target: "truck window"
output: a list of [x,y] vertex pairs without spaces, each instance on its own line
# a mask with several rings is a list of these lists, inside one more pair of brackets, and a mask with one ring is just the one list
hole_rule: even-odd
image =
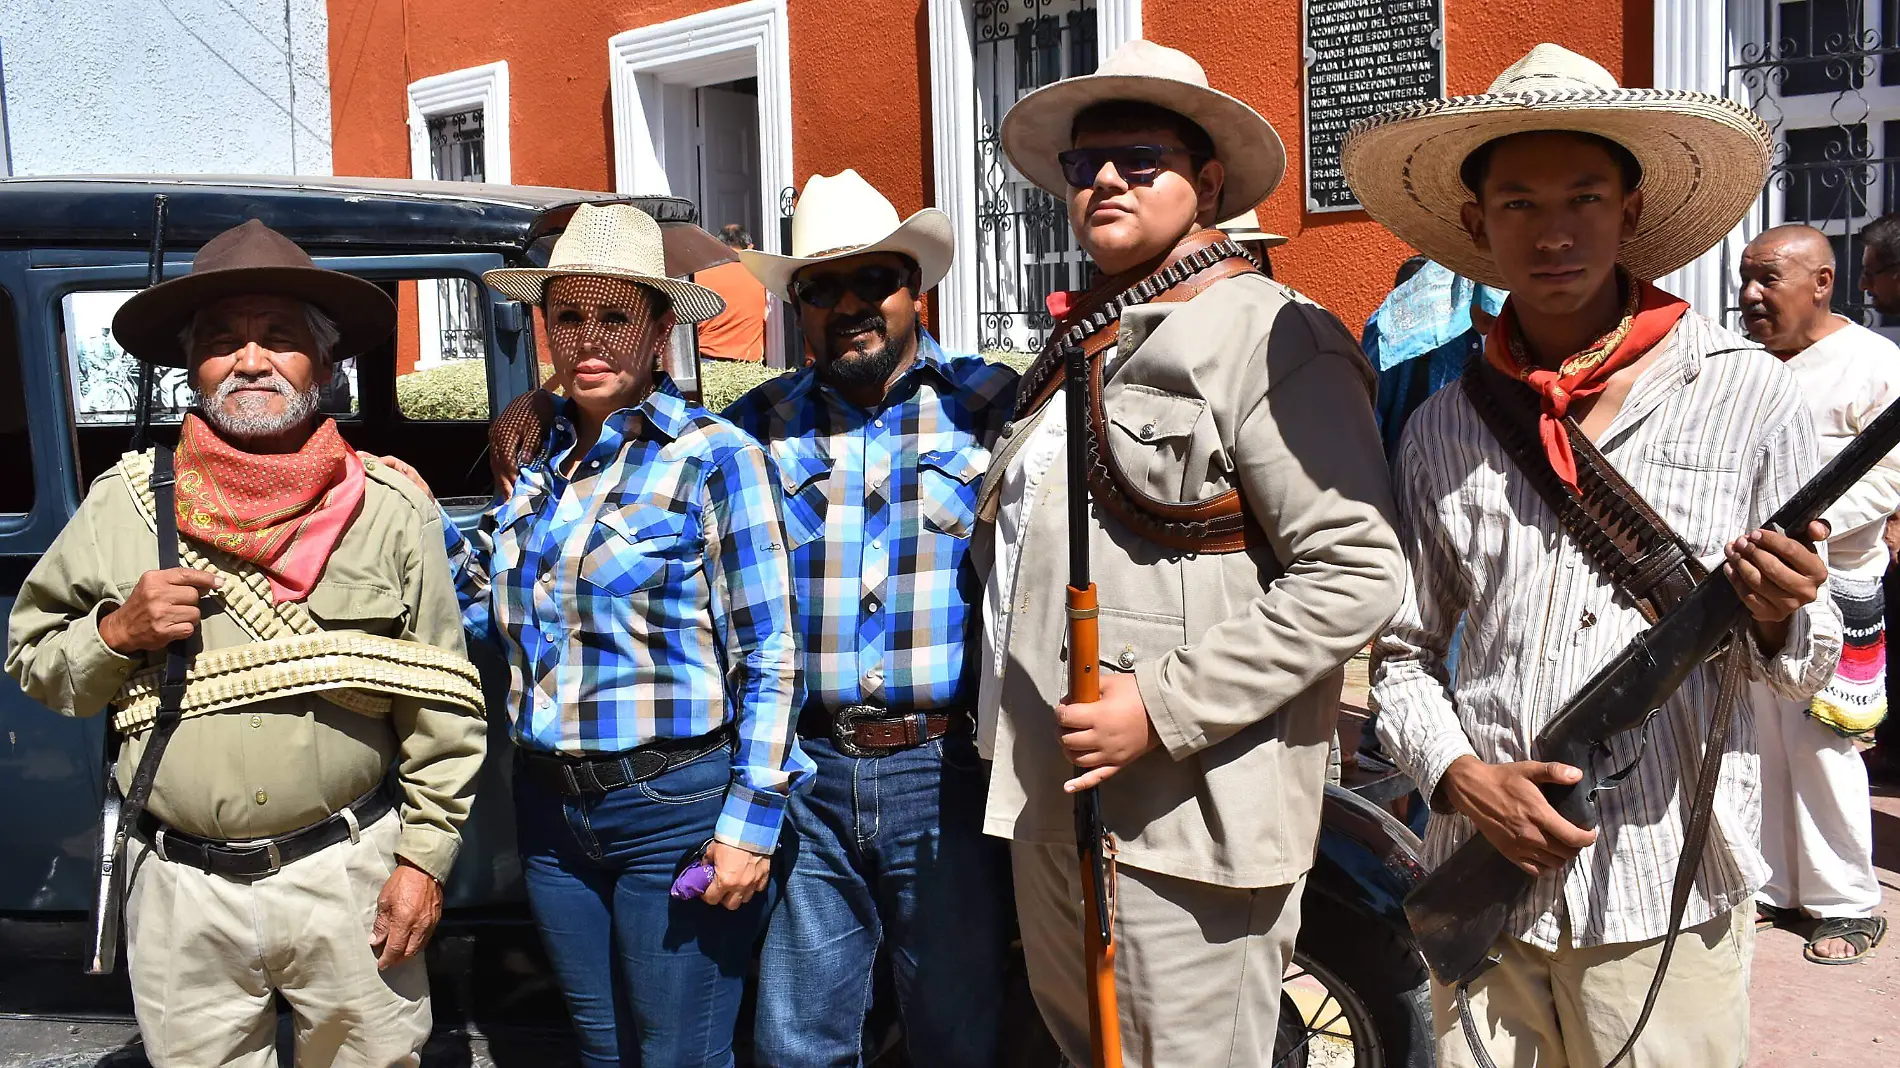
[[[336,419],[346,441],[364,453],[396,455],[415,466],[446,505],[476,507],[492,497],[492,478],[485,457],[489,396],[487,350],[491,334],[486,291],[473,276],[380,281],[398,304],[398,328],[392,337],[354,359],[342,362],[319,404]],[[61,324],[81,490],[110,468],[129,447],[135,418],[138,362],[114,343],[110,333],[111,318],[136,289],[74,291],[63,296]],[[159,377],[155,411],[158,441],[175,442],[174,426],[194,401],[183,369],[168,369]]]
[[33,467],[31,456],[24,385],[16,320],[10,294],[0,289],[0,456],[5,456],[15,476],[0,480],[0,513],[23,514],[31,511],[34,501]]

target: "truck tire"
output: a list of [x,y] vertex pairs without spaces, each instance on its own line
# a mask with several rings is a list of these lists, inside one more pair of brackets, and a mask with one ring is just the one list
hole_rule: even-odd
[[[1308,893],[1287,984],[1282,993],[1280,1021],[1272,1065],[1276,1068],[1431,1068],[1434,1062],[1428,973],[1409,940],[1386,925],[1373,922],[1326,898]],[[1302,1013],[1301,1000],[1312,1013],[1310,1022]]]

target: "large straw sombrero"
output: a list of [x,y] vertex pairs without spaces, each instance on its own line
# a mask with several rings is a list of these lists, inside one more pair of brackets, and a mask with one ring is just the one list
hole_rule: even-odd
[[1011,107],[1003,119],[1000,139],[1011,162],[1027,180],[1063,200],[1070,192],[1057,155],[1071,148],[1073,122],[1080,112],[1097,103],[1124,100],[1150,103],[1189,118],[1207,132],[1226,174],[1216,217],[1229,217],[1266,199],[1282,179],[1286,164],[1284,148],[1276,129],[1254,109],[1232,96],[1210,88],[1203,67],[1186,53],[1137,38],[1124,44],[1099,65],[1094,73],[1058,81],[1029,93]]
[[1621,88],[1604,68],[1584,57],[1547,42],[1539,45],[1495,79],[1487,93],[1402,107],[1355,123],[1341,149],[1342,169],[1356,197],[1372,216],[1413,247],[1458,274],[1492,286],[1505,286],[1489,255],[1478,250],[1462,224],[1461,208],[1475,198],[1459,174],[1466,157],[1486,143],[1508,135],[1541,131],[1578,131],[1602,136],[1627,148],[1642,167],[1643,210],[1637,233],[1623,244],[1618,261],[1639,279],[1654,280],[1695,259],[1726,235],[1757,201],[1767,177],[1771,147],[1766,127],[1752,111],[1728,99],[1690,91]]
[[737,256],[767,290],[789,300],[792,277],[803,267],[881,251],[903,254],[918,264],[923,292],[937,285],[948,272],[954,252],[953,230],[948,215],[936,208],[924,208],[900,222],[894,205],[852,168],[835,175],[812,175],[796,202],[791,225],[791,254],[779,255],[752,249],[740,250]]
[[699,323],[724,311],[725,300],[707,288],[667,276],[664,241],[658,222],[632,204],[581,205],[577,208],[553,248],[546,268],[504,268],[484,272],[482,281],[504,295],[518,301],[539,305],[552,278],[576,275],[611,278],[638,283],[667,294],[679,323]]
[[345,273],[316,266],[309,254],[287,237],[254,218],[211,239],[195,254],[189,274],[145,289],[126,301],[113,317],[112,330],[119,345],[136,358],[161,366],[186,367],[187,357],[180,344],[180,334],[201,308],[231,296],[268,295],[294,298],[319,308],[336,326],[340,334],[330,356],[338,361],[361,355],[390,336],[396,325],[396,306],[379,285]]

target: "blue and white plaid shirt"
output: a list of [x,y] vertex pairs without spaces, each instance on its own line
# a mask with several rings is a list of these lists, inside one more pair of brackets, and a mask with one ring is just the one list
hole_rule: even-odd
[[973,356],[948,358],[928,335],[922,335],[915,364],[896,381],[876,410],[862,410],[820,381],[811,367],[757,387],[726,410],[725,416],[766,444],[777,464],[784,491],[804,663],[803,690],[826,709],[871,702],[900,711],[966,706],[974,696],[968,685],[966,644],[971,638],[983,585],[968,555],[977,486],[989,463],[991,447],[1014,409],[1016,372]]
[[571,402],[564,402],[546,457],[522,469],[510,497],[483,519],[479,547],[445,521],[446,543],[469,635],[496,645],[508,656],[514,740],[526,750],[574,754],[621,752],[653,740],[701,736],[732,721],[737,735],[734,775],[715,833],[722,842],[764,854],[776,845],[789,794],[814,768],[794,739],[797,659],[785,538],[770,462],[762,448],[725,421],[687,403],[665,379],[645,402],[611,415],[570,480],[558,472],[577,443]]

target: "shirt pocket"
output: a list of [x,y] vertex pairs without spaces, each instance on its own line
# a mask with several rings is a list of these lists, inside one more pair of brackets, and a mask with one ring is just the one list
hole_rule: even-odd
[[979,481],[988,468],[989,453],[979,446],[970,445],[963,448],[922,453],[919,457],[919,502],[926,527],[939,533],[966,540],[974,530],[976,497]]
[[624,598],[665,585],[671,571],[683,577],[698,560],[698,538],[689,538],[686,515],[651,505],[639,504],[615,508],[604,508],[597,517],[594,530],[590,532],[578,577],[583,586],[592,586],[616,598]]
[[1123,391],[1107,414],[1109,445],[1127,477],[1150,495],[1165,500],[1185,500],[1190,468],[1206,472],[1207,462],[1192,463],[1195,430],[1206,411],[1206,400],[1132,385]]
[[1744,469],[1745,454],[1741,450],[1723,448],[1719,442],[1691,440],[1655,442],[1643,449],[1641,476],[1632,480],[1641,495],[1677,535],[1688,543],[1697,556],[1705,560],[1720,553],[1726,542],[1742,534],[1751,493]]
[[1115,673],[1132,672],[1139,664],[1153,661],[1186,644],[1186,620],[1179,616],[1134,612],[1104,607],[1098,611],[1098,653],[1101,666]]
[[786,531],[790,549],[798,549],[821,537],[824,532],[827,509],[827,491],[831,469],[829,461],[821,457],[780,455],[773,457],[780,481],[784,504]]
[[351,630],[396,639],[406,632],[409,615],[407,603],[396,592],[377,586],[351,583],[330,582],[321,583],[311,591],[306,601],[307,610],[327,630]]

